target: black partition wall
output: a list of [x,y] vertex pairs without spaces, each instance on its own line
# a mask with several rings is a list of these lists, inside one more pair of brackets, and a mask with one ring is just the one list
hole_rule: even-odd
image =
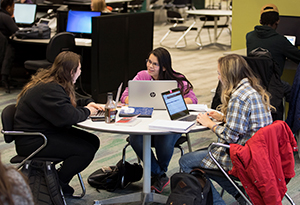
[[142,12],[140,13],[123,13],[119,14],[94,17],[92,21],[92,54],[91,77],[91,89],[92,97],[98,102],[105,103],[106,101],[107,92],[116,92],[117,89],[120,83],[123,82],[123,89],[127,86],[127,82],[135,76],[138,71],[145,69],[145,60],[148,54],[153,48],[153,23],[154,12]]

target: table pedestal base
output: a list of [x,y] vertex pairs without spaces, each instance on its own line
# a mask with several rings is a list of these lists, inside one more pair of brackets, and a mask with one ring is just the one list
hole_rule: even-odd
[[94,205],[99,205],[120,203],[138,202],[142,202],[142,204],[145,204],[149,202],[155,202],[165,204],[167,200],[168,197],[160,194],[152,193],[153,192],[146,194],[142,192],[138,192],[138,193],[129,194],[121,196],[113,197],[108,199],[100,200],[94,200]]

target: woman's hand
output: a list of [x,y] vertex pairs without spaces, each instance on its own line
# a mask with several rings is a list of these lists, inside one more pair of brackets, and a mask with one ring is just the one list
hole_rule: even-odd
[[209,111],[211,112],[207,112],[207,115],[220,122],[225,122],[224,119],[224,115],[221,114],[221,113],[214,111]]
[[208,113],[204,113],[203,115],[203,113],[199,113],[197,117],[197,122],[204,126],[210,128],[210,129],[216,124],[209,118]]
[[99,104],[94,103],[96,102],[92,102],[90,103],[85,107],[88,108],[90,111],[90,115],[93,115],[98,114],[96,113],[100,110],[104,110],[105,109],[103,105]]

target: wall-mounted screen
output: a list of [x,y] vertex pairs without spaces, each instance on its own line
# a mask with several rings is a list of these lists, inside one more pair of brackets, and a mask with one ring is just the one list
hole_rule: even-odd
[[76,33],[91,34],[92,32],[92,17],[100,16],[101,14],[101,12],[86,11],[77,11],[69,10],[68,15],[66,32]]

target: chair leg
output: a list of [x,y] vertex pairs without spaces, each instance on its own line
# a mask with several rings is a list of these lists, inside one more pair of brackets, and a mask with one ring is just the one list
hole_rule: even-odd
[[170,33],[172,31],[169,30],[163,37],[160,42],[160,45],[163,46],[162,43],[165,39]]
[[286,193],[285,192],[285,196],[289,202],[293,205],[295,205],[295,204],[291,197]]
[[189,152],[192,152],[192,150],[190,138],[189,134],[187,133],[186,135],[187,141]]
[[78,179],[80,183],[82,189],[82,193],[79,195],[73,195],[74,198],[81,198],[85,195],[86,191],[86,189],[82,178],[81,173],[79,173],[77,174],[78,178]]
[[[184,155],[184,151],[180,145],[179,146],[175,146],[180,150],[181,153],[181,157],[182,156]],[[179,172],[182,172],[181,168],[179,168]]]

